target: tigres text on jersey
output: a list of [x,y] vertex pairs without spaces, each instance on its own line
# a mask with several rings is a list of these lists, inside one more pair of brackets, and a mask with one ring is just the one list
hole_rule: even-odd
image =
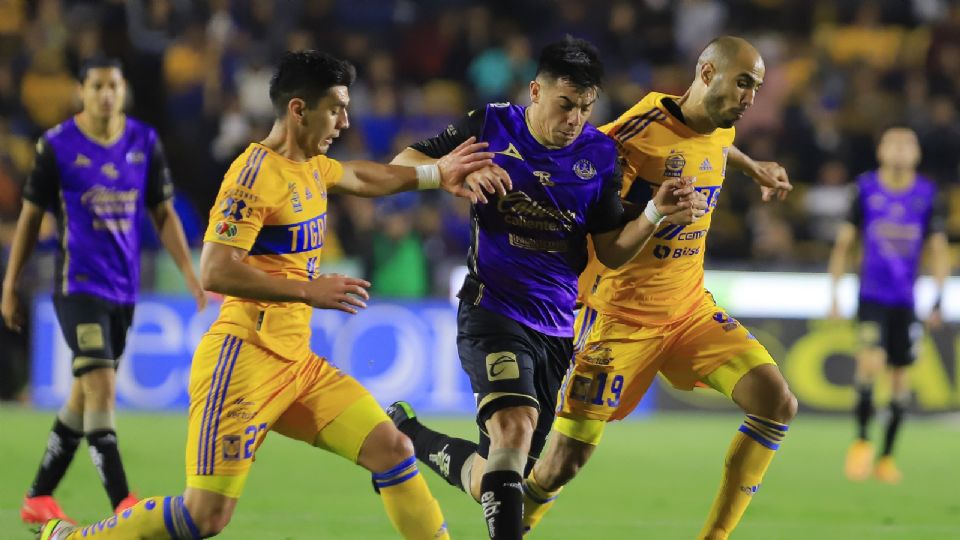
[[[272,275],[297,280],[311,280],[318,276],[318,266],[326,231],[327,189],[341,180],[343,169],[338,162],[322,155],[303,162],[291,161],[261,144],[252,144],[233,163],[226,174],[210,216],[204,240],[247,250],[248,255],[243,262]],[[287,359],[297,360],[309,357],[311,307],[301,303],[264,302],[227,296],[210,333],[228,333],[266,348]]]

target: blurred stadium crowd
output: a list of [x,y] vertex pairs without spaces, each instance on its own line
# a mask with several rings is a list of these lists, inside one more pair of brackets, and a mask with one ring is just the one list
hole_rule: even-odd
[[[35,138],[76,110],[74,71],[82,59],[100,51],[123,60],[131,88],[129,113],[158,127],[170,160],[181,212],[192,244],[197,246],[224,170],[243,147],[267,133],[272,117],[267,91],[273,61],[286,49],[320,48],[349,59],[358,66],[359,80],[351,90],[351,124],[330,152],[335,158],[386,160],[415,139],[433,134],[467,110],[490,101],[525,102],[539,47],[568,33],[596,42],[607,64],[608,80],[592,123],[601,124],[616,117],[651,89],[681,94],[689,82],[698,50],[712,37],[726,32],[745,36],[759,47],[767,63],[766,81],[756,103],[738,125],[737,145],[755,158],[784,163],[798,189],[786,204],[761,205],[756,187],[744,177],[728,179],[711,234],[708,265],[771,269],[823,269],[834,232],[849,203],[851,180],[874,164],[874,143],[881,128],[902,122],[918,130],[924,152],[922,170],[937,179],[951,202],[951,237],[960,237],[960,114],[960,3],[946,0],[631,0],[353,0],[0,0],[0,239],[6,247],[18,212],[20,187],[31,168]],[[379,296],[408,297],[447,293],[449,268],[463,262],[468,242],[468,206],[436,193],[403,195],[376,201],[342,197],[333,201],[325,262],[368,276]],[[145,272],[146,288],[163,287],[163,271]]]

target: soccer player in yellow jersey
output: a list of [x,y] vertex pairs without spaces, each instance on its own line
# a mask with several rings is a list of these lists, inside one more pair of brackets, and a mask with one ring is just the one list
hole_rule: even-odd
[[410,440],[398,431],[366,388],[309,349],[312,309],[335,309],[354,314],[366,304],[368,282],[343,276],[318,274],[318,261],[325,238],[327,193],[344,193],[372,197],[407,190],[440,187],[465,197],[464,176],[491,163],[492,153],[478,151],[486,145],[467,140],[434,164],[413,168],[358,161],[339,163],[323,155],[342,129],[347,128],[348,88],[355,78],[354,68],[347,62],[316,51],[287,52],[270,82],[270,95],[278,118],[266,140],[250,145],[228,170],[211,213],[201,260],[203,288],[226,295],[220,314],[195,351],[190,380],[191,399],[186,455],[187,486],[183,496],[148,498],[115,516],[83,528],[57,520],[48,522],[40,532],[41,539],[65,540],[95,535],[98,539],[198,539],[216,535],[227,525],[235,508],[257,449],[271,431],[337,454],[371,471],[389,518],[402,537],[410,539],[441,539],[449,537],[441,510],[418,471]]
[[728,539],[757,489],[796,412],[797,402],[768,352],[740,323],[714,302],[703,286],[703,262],[706,237],[725,176],[727,162],[751,175],[764,189],[764,198],[783,198],[791,188],[783,168],[774,163],[757,163],[734,148],[734,124],[751,105],[766,72],[759,53],[746,40],[723,36],[708,44],[698,60],[695,79],[683,97],[652,93],[612,123],[600,128],[615,140],[625,161],[622,198],[643,205],[655,187],[673,177],[696,176],[695,188],[708,196],[708,214],[690,226],[663,225],[634,260],[612,271],[593,258],[580,278],[581,310],[576,321],[575,362],[560,391],[558,412],[549,449],[525,481],[525,527],[534,527],[563,487],[586,462],[600,441],[606,422],[622,419],[634,409],[659,371],[677,388],[689,390],[698,385],[706,385],[733,399],[747,414],[728,451],[720,489],[699,539]]

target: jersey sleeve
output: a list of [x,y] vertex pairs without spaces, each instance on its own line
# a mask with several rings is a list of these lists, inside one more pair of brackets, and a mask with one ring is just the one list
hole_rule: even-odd
[[269,196],[272,188],[264,178],[257,182],[241,182],[245,169],[246,155],[241,155],[232,165],[225,176],[223,183],[209,215],[208,227],[204,237],[204,242],[213,242],[249,251],[252,247],[267,218],[274,211]]
[[59,172],[53,148],[44,136],[37,141],[35,163],[33,169],[27,179],[23,189],[23,198],[43,208],[50,208],[54,206],[58,197],[60,179]]
[[169,168],[162,145],[159,139],[156,139],[154,143],[146,181],[145,204],[149,207],[153,207],[164,202],[173,196],[173,185]]
[[933,235],[939,233],[946,233],[947,223],[949,210],[945,198],[935,195],[932,209],[929,214],[928,219],[925,225],[925,237],[928,238]]
[[409,147],[416,150],[432,158],[438,159],[449,153],[462,143],[472,136],[479,138],[482,132],[483,120],[483,111],[474,110],[450,125],[436,136],[422,140]]
[[613,170],[603,181],[600,194],[587,219],[587,230],[592,234],[604,233],[617,229],[623,225],[624,209],[621,199],[621,192],[623,181],[620,159],[617,159]]
[[323,156],[319,156],[316,164],[318,171],[320,180],[328,191],[330,187],[337,185],[342,179],[344,172],[343,166],[339,161]]

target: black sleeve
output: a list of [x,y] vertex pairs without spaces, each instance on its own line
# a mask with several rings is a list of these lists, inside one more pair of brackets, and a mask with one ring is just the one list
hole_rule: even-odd
[[863,224],[863,210],[861,202],[861,198],[859,189],[855,189],[850,206],[847,213],[846,220],[850,223],[854,225],[857,229],[861,229]]
[[45,138],[41,137],[37,142],[35,162],[33,169],[27,179],[23,189],[23,198],[43,208],[53,208],[59,196],[59,172],[53,148]]
[[946,200],[938,194],[934,199],[933,207],[929,214],[925,229],[925,237],[929,238],[932,235],[938,233],[946,233],[946,228],[948,216],[948,206]]
[[145,203],[149,209],[160,204],[171,198],[173,194],[173,185],[169,169],[161,143],[158,138],[154,144],[146,180]]
[[436,136],[417,142],[409,147],[435,159],[439,159],[451,151],[472,136],[479,137],[482,132],[484,113],[480,111],[474,110],[450,125]]
[[587,218],[587,231],[592,234],[605,233],[620,228],[624,222],[624,209],[620,194],[622,187],[623,178],[621,165],[618,159],[612,173],[604,180],[598,200]]

